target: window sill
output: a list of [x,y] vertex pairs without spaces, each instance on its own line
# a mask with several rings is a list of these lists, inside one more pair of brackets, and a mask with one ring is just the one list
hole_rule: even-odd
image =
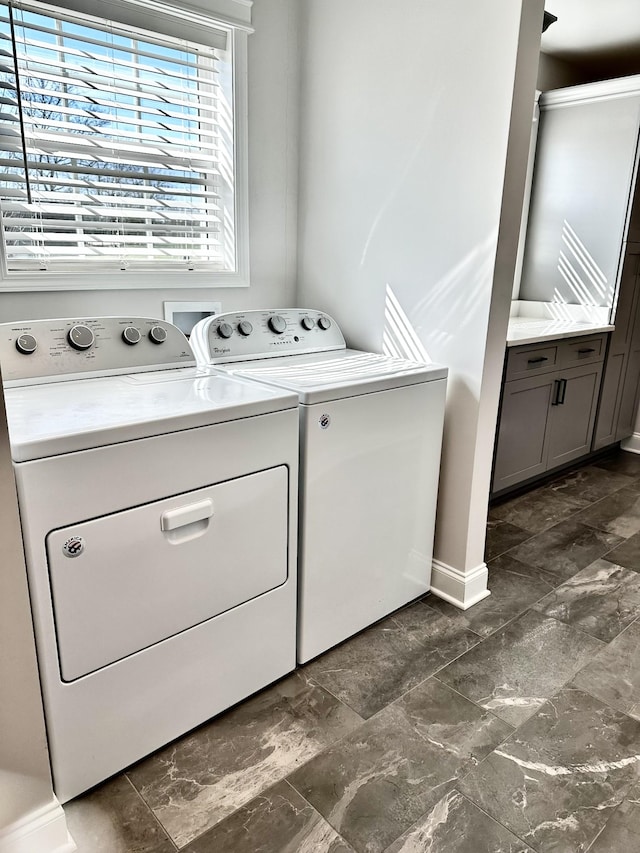
[[249,286],[249,276],[236,273],[224,273],[192,271],[137,272],[114,270],[108,272],[60,273],[44,272],[39,275],[33,272],[13,275],[0,280],[0,292],[44,292],[67,291],[160,289],[212,288],[241,288]]

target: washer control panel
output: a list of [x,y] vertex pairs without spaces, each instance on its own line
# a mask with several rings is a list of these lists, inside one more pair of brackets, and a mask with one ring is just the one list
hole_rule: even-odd
[[114,317],[98,317],[24,321],[0,324],[0,362],[4,384],[20,385],[80,378],[84,376],[101,376],[148,371],[195,365],[193,353],[185,336],[177,327],[165,321],[152,318]]
[[222,363],[344,349],[346,345],[342,332],[333,318],[320,311],[308,309],[284,309],[280,310],[255,310],[219,314],[208,317],[196,324],[191,334],[190,342],[198,362],[202,364]]

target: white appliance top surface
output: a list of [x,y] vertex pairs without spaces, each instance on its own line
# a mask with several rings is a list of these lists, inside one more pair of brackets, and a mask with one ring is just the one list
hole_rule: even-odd
[[19,462],[108,445],[294,408],[299,404],[295,394],[206,370],[194,368],[177,369],[97,378],[88,378],[4,389],[13,459]]
[[574,337],[612,331],[615,327],[611,324],[567,319],[547,319],[522,317],[510,317],[507,336],[507,347],[541,342],[548,340]]
[[425,364],[388,356],[348,349],[297,355],[223,365],[224,369],[236,376],[245,377],[293,390],[298,394],[302,403],[314,403],[447,378],[447,368],[437,364]]

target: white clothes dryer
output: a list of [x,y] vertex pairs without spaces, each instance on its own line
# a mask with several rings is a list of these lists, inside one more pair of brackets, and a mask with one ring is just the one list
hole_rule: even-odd
[[47,320],[0,325],[0,352],[54,785],[63,803],[295,668],[298,411],[295,393],[197,369],[187,340],[175,326],[159,320],[131,317]]
[[300,406],[299,597],[298,624],[298,662],[307,661],[429,590],[447,375],[446,367],[348,349],[337,323],[328,315],[309,310],[231,312],[205,319],[196,325],[189,340],[200,364],[226,370],[226,374],[297,392]]

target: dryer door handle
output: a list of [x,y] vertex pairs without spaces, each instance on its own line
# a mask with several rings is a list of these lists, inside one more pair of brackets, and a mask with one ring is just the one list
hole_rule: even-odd
[[160,521],[162,531],[169,531],[201,521],[209,519],[214,513],[213,502],[209,499],[163,512]]

